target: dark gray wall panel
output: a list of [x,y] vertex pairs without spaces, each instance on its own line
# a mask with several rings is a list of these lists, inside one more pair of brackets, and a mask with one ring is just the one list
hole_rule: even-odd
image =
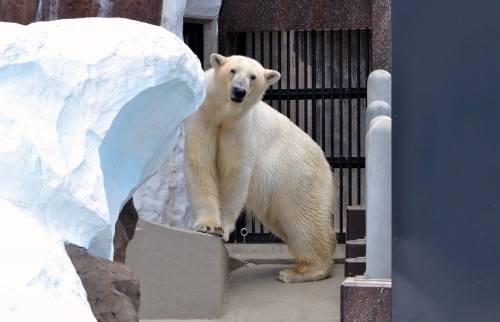
[[393,43],[393,303],[393,321],[499,321],[500,317],[500,27],[500,0],[467,1],[459,0],[422,1],[394,1],[392,9]]

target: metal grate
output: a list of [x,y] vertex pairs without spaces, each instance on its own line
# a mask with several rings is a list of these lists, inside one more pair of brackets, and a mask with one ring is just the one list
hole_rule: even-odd
[[[274,69],[280,72],[283,77],[267,91],[263,100],[288,117],[308,134],[322,147],[334,173],[334,180],[338,188],[337,205],[334,215],[338,242],[345,242],[344,222],[346,206],[363,204],[365,196],[364,170],[365,166],[364,150],[366,98],[367,94],[366,85],[370,67],[370,51],[371,29],[357,29],[353,30],[273,31],[238,33],[227,33],[223,39],[226,55],[245,55],[258,60],[264,67]],[[275,242],[279,240],[251,215],[244,213],[238,220],[236,231],[230,239],[234,242]]]

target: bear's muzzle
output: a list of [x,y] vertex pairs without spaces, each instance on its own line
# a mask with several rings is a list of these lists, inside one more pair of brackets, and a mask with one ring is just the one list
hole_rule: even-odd
[[231,99],[232,101],[237,103],[241,103],[246,95],[246,89],[242,87],[237,86],[233,86],[235,87],[232,87],[231,95]]

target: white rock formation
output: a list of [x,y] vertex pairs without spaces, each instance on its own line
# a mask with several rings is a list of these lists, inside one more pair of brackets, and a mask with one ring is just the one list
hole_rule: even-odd
[[0,321],[18,322],[35,321],[69,321],[82,322],[95,320],[87,300],[87,296],[73,265],[67,255],[63,244],[47,234],[38,223],[20,208],[5,200],[0,200],[0,206],[3,215],[0,227],[0,252],[2,256],[0,283]]
[[[39,240],[26,238],[8,243],[12,253],[22,258],[27,256],[26,245],[31,245],[35,250],[48,255],[45,262],[36,259],[30,264],[30,275],[22,277],[37,276],[23,287],[45,294],[44,288],[69,288],[40,299],[40,306],[55,300],[54,295],[70,293],[79,298],[83,290],[76,287],[75,276],[50,274],[50,283],[43,282],[52,267],[66,273],[69,258],[60,254],[62,242],[69,242],[86,248],[94,255],[112,259],[114,228],[120,209],[140,184],[157,171],[171,151],[182,120],[200,105],[204,97],[204,74],[197,58],[181,40],[162,28],[126,19],[87,18],[36,23],[26,26],[9,23],[0,23],[0,200],[0,211],[12,234],[26,237],[25,221],[20,214],[34,219],[55,245],[37,245]],[[15,271],[16,261],[5,260],[0,277],[0,290],[13,276],[3,272],[6,266]],[[24,310],[24,306],[16,304],[8,310]],[[67,321],[75,319],[51,319],[51,321]],[[54,249],[46,254],[42,249]]]

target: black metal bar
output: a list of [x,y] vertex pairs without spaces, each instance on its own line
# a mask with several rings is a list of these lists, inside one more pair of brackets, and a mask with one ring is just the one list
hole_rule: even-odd
[[291,38],[290,35],[290,31],[288,30],[286,31],[287,39],[287,64],[286,62],[287,68],[287,99],[287,117],[290,118],[290,81],[291,77],[290,72],[290,67],[291,63],[290,58],[290,47],[291,49],[290,42]]
[[260,61],[263,65],[264,63],[264,56],[265,58],[264,49],[265,40],[264,37],[264,32],[260,32]]
[[[307,68],[308,62],[308,49],[307,36],[307,32],[308,31],[304,30],[303,38],[304,44],[303,49],[304,47],[304,62],[303,66],[304,74],[304,88],[308,90],[308,72]],[[304,130],[307,134],[308,132],[308,101],[304,100]]]
[[350,157],[352,158],[346,157],[336,157],[330,158],[332,157],[327,157],[327,161],[328,161],[332,168],[348,167],[350,165],[359,163],[362,167],[365,167],[365,157]]
[[[329,94],[331,102],[330,121],[331,136],[332,135],[330,144],[331,154],[332,159],[335,154],[335,98],[332,92]],[[334,43],[335,45],[334,38],[334,30],[331,30],[330,35],[330,44],[331,49],[330,54],[330,61],[331,65],[330,76],[331,76],[330,83],[330,87],[333,88],[335,87],[335,67],[334,52],[335,48]]]
[[[299,89],[293,92],[288,95],[291,99],[306,99],[310,100],[315,99],[322,99],[323,94],[328,95],[333,99],[338,99],[342,98],[347,99],[352,95],[360,95],[361,98],[366,97],[367,93],[366,88],[355,89],[351,89],[351,92],[347,92],[345,89],[339,88],[327,88],[323,90],[303,89]],[[270,89],[265,93],[264,98],[266,100],[273,99],[277,99],[280,97],[284,98],[284,96],[280,96],[279,90],[274,89]]]
[[[313,92],[316,92],[316,70],[317,66],[316,57],[316,31],[312,30],[311,33],[311,48],[312,46],[311,58],[312,80],[311,78],[312,88]],[[311,131],[312,131],[311,136],[315,142],[317,140],[317,121],[316,116],[317,118],[316,98],[317,97],[313,96],[311,109],[312,114]]]
[[[273,54],[272,32],[267,32],[268,36],[269,46],[269,63],[268,65],[270,69],[272,69],[273,61],[272,53]],[[269,105],[272,106],[273,104],[272,96],[271,96],[269,101]],[[273,89],[273,85],[271,85],[270,87],[271,91]]]
[[[277,67],[278,72],[282,73],[281,62],[282,64],[281,57],[282,35],[281,31],[278,31],[278,44],[277,48],[278,52],[278,69]],[[281,78],[278,82],[278,92],[281,98],[282,80]],[[283,113],[282,108],[282,100],[278,100],[278,110],[281,112],[279,113]]]
[[257,243],[282,243],[282,240],[277,237],[271,233],[254,233],[250,234],[250,233],[246,236],[246,241],[244,242],[248,244]]
[[321,32],[321,38],[322,68],[322,78],[321,82],[322,92],[321,102],[322,100],[321,121],[322,119],[321,128],[321,145],[324,152],[326,153],[326,120],[325,87],[326,87],[325,82],[326,75],[325,42],[325,32],[323,29]]
[[370,47],[371,49],[371,32],[369,32],[369,29],[365,29],[367,30],[367,35],[366,54],[366,83],[370,72],[371,60]]
[[254,60],[256,57],[256,44],[255,33],[252,33],[252,50],[251,55],[253,56],[251,56]]
[[[340,164],[339,169],[339,227],[340,233],[343,233],[343,227],[344,193],[343,167],[341,162]],[[339,156],[343,158],[343,100],[341,96],[339,99],[339,139],[340,137],[339,146]],[[341,29],[339,36],[339,75],[340,87],[343,92],[343,32]]]
[[299,60],[300,56],[299,49],[299,43],[298,45],[299,39],[299,32],[295,30],[294,34],[295,42],[295,55],[296,59],[295,60],[296,66],[295,70],[296,76],[295,91],[297,95],[295,98],[296,103],[295,108],[295,118],[296,122],[295,122],[299,127],[299,95],[298,97],[299,89],[299,72],[300,74],[299,65]]
[[[363,126],[361,123],[361,105],[360,107],[361,102],[360,95],[358,94],[356,95],[357,103],[357,156],[361,158],[361,127]],[[359,90],[361,85],[361,32],[359,29],[357,32],[357,69],[356,67],[357,73],[357,90]],[[361,204],[361,166],[359,162],[356,164],[357,172],[357,204]]]
[[[348,156],[352,158],[352,99],[351,95],[352,81],[352,32],[350,28],[348,31],[348,90],[349,94],[348,103],[348,113],[349,117],[348,126]],[[348,166],[348,206],[352,205],[352,166],[350,163]]]

